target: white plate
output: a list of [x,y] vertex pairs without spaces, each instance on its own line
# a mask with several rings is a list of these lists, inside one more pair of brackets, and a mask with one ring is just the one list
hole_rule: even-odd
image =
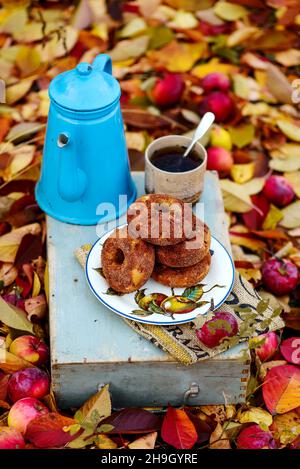
[[[199,315],[207,313],[213,304],[214,309],[218,308],[226,299],[232,290],[234,279],[234,267],[233,262],[229,254],[222,244],[212,236],[211,245],[212,260],[210,269],[208,274],[201,282],[204,292],[200,299],[196,299],[198,303],[205,301],[208,303],[201,305],[196,305],[191,296],[193,294],[199,296],[200,292],[200,287],[191,287],[194,291],[181,288],[174,288],[173,293],[171,288],[163,285],[150,278],[140,291],[128,294],[119,295],[107,293],[109,286],[106,280],[99,272],[102,246],[107,237],[111,234],[113,229],[101,237],[93,246],[88,256],[86,266],[86,274],[88,283],[92,291],[98,299],[103,304],[114,312],[126,318],[147,324],[166,325],[185,323],[193,320]],[[155,293],[159,293],[167,297],[173,297],[171,301],[166,299],[159,309],[166,314],[155,312],[145,311],[141,308],[147,301],[139,301],[140,305],[136,301],[138,292],[140,297],[147,296]],[[174,311],[174,307],[182,308],[183,306],[187,309],[196,308],[187,312],[179,313]],[[152,307],[157,311],[157,304],[152,302]],[[181,296],[181,298],[174,298],[174,296]],[[141,313],[134,313],[137,309]],[[206,292],[213,287],[212,291]],[[172,312],[169,311],[171,305]]]

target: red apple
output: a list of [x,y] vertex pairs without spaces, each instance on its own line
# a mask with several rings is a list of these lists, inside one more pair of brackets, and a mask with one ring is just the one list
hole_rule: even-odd
[[15,372],[11,377],[8,384],[8,393],[9,397],[12,402],[16,402],[20,399],[28,397],[41,398],[49,393],[50,382],[48,374],[38,368],[32,367],[34,368],[29,368]]
[[234,108],[234,103],[232,99],[229,95],[222,91],[214,91],[206,96],[202,101],[200,105],[200,110],[202,114],[203,114],[209,111],[215,114],[216,122],[223,122],[227,120],[230,116]]
[[275,449],[276,445],[271,432],[266,431],[261,429],[259,425],[255,424],[252,424],[241,431],[237,439],[237,445],[238,449],[264,449],[262,448],[269,449]]
[[274,356],[279,344],[279,338],[275,332],[270,332],[268,333],[262,334],[256,337],[251,339],[251,344],[255,345],[256,341],[258,344],[262,340],[264,340],[264,343],[257,347],[255,347],[255,351],[260,360],[263,362],[267,361]]
[[158,79],[155,84],[150,93],[151,98],[156,105],[164,107],[165,106],[169,106],[177,103],[180,99],[184,89],[184,83],[180,74],[166,74],[162,79]]
[[8,423],[9,427],[14,428],[20,432],[20,433],[25,434],[28,424],[34,419],[42,415],[49,413],[48,409],[43,403],[38,400],[34,398],[29,397],[20,400],[13,405],[10,410],[8,416]]
[[205,92],[209,92],[215,90],[227,91],[230,87],[230,81],[226,74],[215,72],[207,75],[203,78],[202,83],[202,88],[203,88]]
[[223,177],[229,174],[234,162],[232,155],[229,151],[221,147],[210,147],[207,151],[207,169],[211,170],[215,170],[219,172],[220,176]]
[[25,442],[21,433],[17,430],[16,429],[3,426],[2,428],[0,425],[0,449],[23,449],[25,446]]
[[293,200],[295,196],[294,190],[289,182],[282,176],[278,176],[274,175],[269,177],[266,181],[263,189],[263,193],[268,200],[275,205],[279,207],[284,207],[290,204]]
[[49,347],[42,341],[34,336],[28,335],[24,335],[17,338],[11,343],[10,348],[10,352],[15,355],[37,366],[41,366],[48,360],[49,356]]
[[238,332],[238,324],[236,319],[231,313],[225,312],[216,312],[214,317],[206,322],[200,329],[196,331],[196,335],[201,342],[209,348],[213,348],[218,346],[226,337],[230,337],[235,336]]
[[283,260],[275,258],[271,258],[264,263],[262,267],[262,280],[267,290],[276,295],[280,296],[290,294],[296,287],[298,283],[299,278],[298,269],[296,265],[291,262],[287,260]]

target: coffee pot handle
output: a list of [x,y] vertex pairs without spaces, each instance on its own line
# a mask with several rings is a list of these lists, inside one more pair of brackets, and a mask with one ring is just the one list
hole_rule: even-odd
[[99,54],[94,60],[92,66],[93,64],[93,68],[103,71],[109,74],[112,74],[112,61],[109,55],[107,54]]
[[87,187],[87,181],[86,174],[81,169],[77,167],[76,158],[72,149],[72,142],[68,133],[59,133],[57,144],[59,148],[59,163],[58,186],[58,191],[62,199],[68,202],[74,202],[82,197]]

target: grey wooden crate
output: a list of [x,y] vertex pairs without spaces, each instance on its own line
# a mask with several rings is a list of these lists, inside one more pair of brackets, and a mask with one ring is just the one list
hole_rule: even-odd
[[[181,365],[164,352],[137,334],[118,316],[101,304],[89,290],[84,273],[74,256],[74,250],[83,244],[93,242],[97,239],[96,228],[66,224],[47,217],[47,239],[49,266],[49,296],[52,382],[60,407],[78,406],[98,389],[100,384],[110,383],[114,407],[137,406],[155,406],[171,404],[182,405],[185,394],[194,382],[198,387],[200,392],[189,399],[190,405],[244,402],[249,373],[250,357],[247,345],[240,345],[214,358],[189,366]],[[230,250],[230,245],[217,175],[207,172],[204,191],[201,199],[204,203],[204,218],[215,236]],[[133,173],[139,196],[144,192],[144,174]]]

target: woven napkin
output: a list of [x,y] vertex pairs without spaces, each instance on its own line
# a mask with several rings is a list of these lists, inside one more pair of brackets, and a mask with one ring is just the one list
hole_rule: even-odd
[[[235,317],[238,323],[238,333],[235,337],[226,338],[218,347],[211,348],[206,347],[196,336],[195,329],[214,316],[215,312],[210,312],[203,316],[198,316],[196,320],[189,323],[165,326],[159,326],[141,323],[122,318],[127,324],[139,334],[154,344],[170,354],[174,359],[183,364],[188,365],[207,359],[221,353],[238,344],[260,334],[279,329],[283,327],[284,323],[280,317],[280,309],[274,310],[268,306],[268,303],[262,300],[249,282],[236,272],[233,290],[223,305],[217,311],[229,312]],[[75,251],[75,256],[83,268],[85,267],[87,256],[92,246],[93,245],[87,244],[82,246]]]

